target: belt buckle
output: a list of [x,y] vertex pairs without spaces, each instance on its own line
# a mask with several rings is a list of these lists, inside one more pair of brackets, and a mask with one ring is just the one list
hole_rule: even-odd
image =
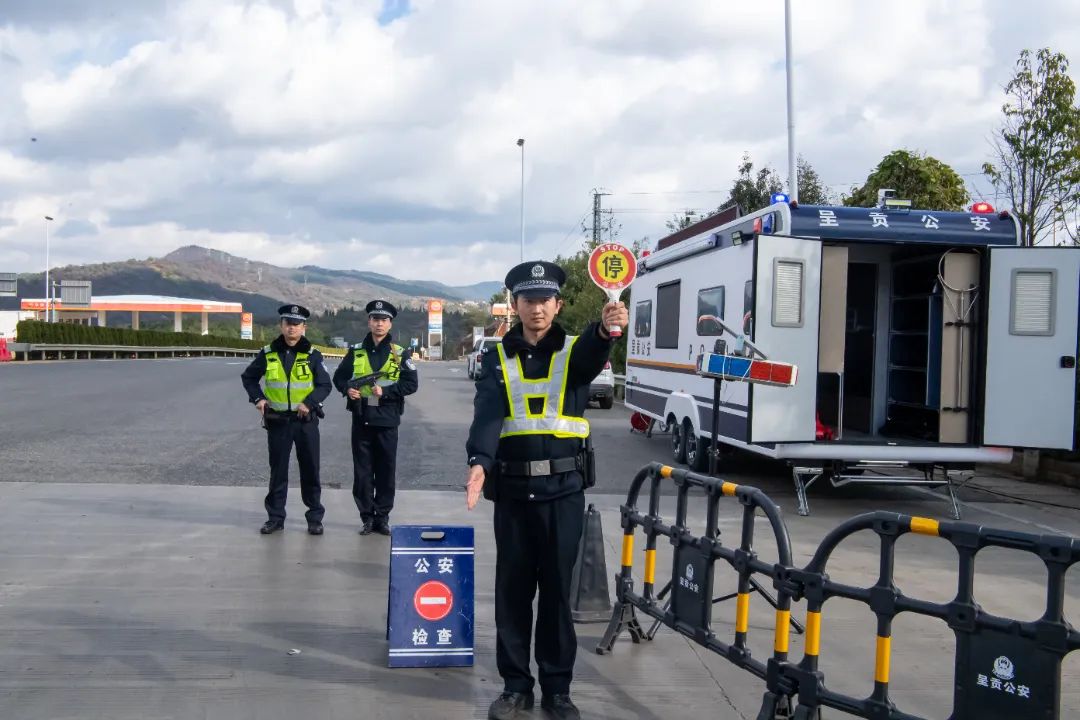
[[530,476],[538,476],[551,475],[551,463],[549,459],[534,461],[529,461]]

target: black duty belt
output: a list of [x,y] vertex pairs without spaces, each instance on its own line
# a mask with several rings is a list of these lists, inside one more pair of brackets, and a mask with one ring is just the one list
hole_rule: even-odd
[[563,457],[535,461],[521,462],[499,462],[500,474],[514,476],[546,476],[578,470],[580,466],[577,457]]

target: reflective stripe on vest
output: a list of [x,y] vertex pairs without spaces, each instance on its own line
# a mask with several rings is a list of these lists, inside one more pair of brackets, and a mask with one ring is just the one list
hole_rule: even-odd
[[[387,376],[377,379],[376,384],[385,387],[397,382],[400,376],[400,358],[403,352],[403,347],[391,344],[391,354],[381,369],[387,371]],[[354,358],[354,379],[375,372],[370,363],[368,352],[359,345],[353,348]],[[364,386],[360,391],[361,395],[368,398],[373,394],[370,386]]]
[[270,408],[278,412],[295,411],[301,403],[313,391],[313,374],[310,368],[308,353],[297,353],[290,374],[286,376],[280,355],[269,346],[265,346],[264,351],[266,359],[265,388],[264,392]]
[[[536,379],[525,379],[519,355],[510,362],[501,343],[497,347],[507,395],[509,414],[504,419],[500,437],[549,434],[561,438],[586,438],[589,434],[589,423],[585,418],[565,415],[564,409],[569,362],[572,349],[577,340],[577,336],[568,336],[562,350],[553,354],[549,365],[547,377]],[[530,413],[528,401],[532,398],[542,398],[544,410],[540,413]]]

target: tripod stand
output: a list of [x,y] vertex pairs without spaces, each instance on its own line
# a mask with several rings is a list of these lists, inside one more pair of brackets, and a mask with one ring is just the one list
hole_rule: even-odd
[[[709,456],[709,476],[715,476],[717,468],[720,402],[722,379],[718,377],[713,377],[714,385],[712,408],[711,442]],[[774,596],[751,575],[749,582],[752,591],[758,593],[775,609],[779,609],[778,602]],[[652,640],[662,623],[656,619],[645,635],[648,640]],[[712,599],[713,606],[737,597],[739,592],[735,592]],[[657,595],[657,599],[661,601],[670,591],[673,583],[670,579]],[[798,634],[804,634],[804,626],[792,617],[791,623]],[[664,606],[665,613],[670,607],[670,599]]]

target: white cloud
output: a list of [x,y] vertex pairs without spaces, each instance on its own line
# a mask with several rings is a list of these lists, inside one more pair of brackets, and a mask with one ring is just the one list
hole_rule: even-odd
[[[37,3],[0,30],[0,269],[31,270],[41,266],[42,214],[55,215],[57,262],[97,261],[163,254],[192,242],[279,264],[310,263],[458,282],[499,279],[518,257],[519,150],[513,141],[526,137],[526,229],[530,256],[572,250],[593,187],[607,188],[625,240],[662,235],[670,212],[719,205],[730,183],[743,150],[786,174],[783,17],[781,4],[580,0],[510,3],[493,0],[414,0],[410,13],[380,25],[380,0],[188,0],[176,3],[113,3],[69,13]],[[895,7],[851,0],[794,3],[797,146],[830,184],[859,183],[884,154],[900,146],[928,151],[962,172],[976,171],[988,152],[987,139],[998,119],[1004,85],[1020,48],[1050,45],[1080,61],[1079,8],[1063,0],[1026,7],[1003,0],[914,1]]]

